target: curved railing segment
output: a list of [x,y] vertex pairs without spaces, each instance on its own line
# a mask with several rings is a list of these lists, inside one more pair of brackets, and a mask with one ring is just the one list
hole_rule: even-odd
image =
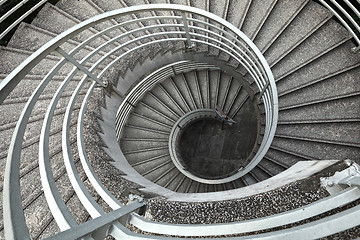
[[[336,1],[338,0],[319,0],[323,5],[331,11],[334,15],[343,25],[353,37],[357,44],[357,46],[353,48],[352,47],[352,51],[356,53],[360,51],[360,9],[359,11],[360,2],[356,3],[356,5],[348,0]],[[346,7],[347,9],[344,8]]]
[[[41,0],[35,5],[34,6],[19,17],[13,22],[2,32],[0,32],[0,39],[2,39],[4,37],[19,24],[28,16],[32,13],[34,12],[48,1],[49,0]],[[9,17],[26,4],[29,0],[24,0],[22,1],[13,7],[0,18],[0,24],[6,19]],[[8,1],[4,0],[2,1],[0,1],[0,6],[6,3]]]
[[[269,67],[260,52],[250,40],[239,30],[221,18],[203,10],[181,5],[156,4],[152,5],[142,5],[116,10],[102,14],[80,23],[64,32],[45,44],[23,62],[0,83],[0,103],[2,103],[23,78],[44,59],[55,52],[62,57],[47,74],[27,102],[14,131],[13,137],[9,148],[4,179],[4,221],[6,237],[10,239],[23,239],[29,237],[23,213],[19,180],[20,176],[19,172],[21,157],[22,143],[27,124],[34,108],[40,96],[53,77],[60,74],[60,70],[67,61],[75,66],[76,71],[80,71],[85,74],[85,77],[94,81],[101,86],[106,86],[102,78],[115,64],[133,52],[142,51],[142,48],[158,44],[170,42],[183,42],[194,51],[193,44],[211,46],[223,52],[245,67],[256,83],[265,107],[266,117],[266,124],[264,136],[259,152],[253,162],[260,161],[270,145],[275,131],[277,120],[277,93],[273,77]],[[70,229],[77,225],[60,196],[53,178],[49,161],[49,154],[48,150],[50,126],[56,103],[68,82],[75,76],[74,72],[70,72],[49,107],[45,119],[40,140],[39,157],[39,165],[45,194],[49,202],[50,208],[55,209],[53,213],[54,217],[59,220],[61,230]],[[133,19],[110,27],[90,37],[73,49],[64,51],[63,43],[98,24],[122,16],[147,11],[163,11],[180,12],[181,16],[174,15],[161,17],[164,22],[152,21],[160,17]],[[120,31],[125,26],[143,21],[151,24],[144,29],[141,28],[118,34],[113,39],[106,34],[116,30]],[[106,197],[114,210],[122,207],[107,191],[102,190],[102,185],[96,177],[91,177],[102,197]],[[108,40],[96,48],[85,57],[75,55],[100,38]],[[68,129],[69,121],[65,120],[63,145],[68,149]],[[94,174],[88,161],[82,155],[82,164],[86,165],[88,175]],[[89,196],[79,184],[77,192],[79,198],[85,198]],[[70,173],[75,171],[72,158],[66,160],[68,166],[66,170]],[[133,37],[131,41],[123,42],[123,38],[137,32],[141,37]],[[101,212],[100,216],[94,213],[93,217],[107,218],[107,214]],[[192,18],[196,15],[203,17],[209,21],[202,21]],[[72,110],[72,102],[66,114],[68,120]],[[89,69],[84,66],[86,62],[90,62],[94,65]],[[84,154],[82,139],[80,139],[80,152]],[[75,172],[73,182],[81,181]],[[82,86],[80,86],[73,95],[75,99]],[[82,127],[83,117],[79,117],[79,127]],[[86,199],[81,199],[87,211],[92,211],[85,206]],[[201,23],[206,34],[202,34]],[[100,59],[95,59],[95,55],[101,55]],[[104,64],[103,68],[99,70],[100,64]],[[96,85],[94,83],[89,92]],[[240,175],[246,173],[241,171]]]

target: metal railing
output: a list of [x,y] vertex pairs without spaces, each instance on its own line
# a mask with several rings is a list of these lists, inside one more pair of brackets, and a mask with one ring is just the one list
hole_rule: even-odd
[[[10,24],[4,31],[0,33],[0,39],[2,39],[4,37],[27,17],[47,2],[47,0],[41,0],[41,1],[34,5],[34,6],[19,17],[17,17],[15,21]],[[23,0],[12,8],[7,12],[0,18],[0,24],[18,10],[26,4],[29,0]],[[4,1],[0,1],[0,6],[6,3],[6,0],[2,0]]]
[[[83,101],[77,123],[78,129],[77,140],[78,150],[83,168],[92,184],[99,194],[113,210],[124,209],[124,214],[119,216],[115,219],[120,219],[129,212],[125,209],[138,209],[143,204],[124,206],[106,190],[94,173],[86,156],[82,132],[84,113],[88,99],[96,85],[107,86],[103,77],[117,62],[133,53],[160,43],[171,42],[182,42],[190,49],[194,50],[194,44],[211,46],[222,51],[236,60],[246,68],[255,81],[260,91],[265,92],[262,96],[267,115],[267,121],[264,140],[257,161],[260,161],[270,144],[276,127],[277,117],[277,100],[276,89],[271,72],[265,60],[253,43],[242,33],[224,20],[208,12],[185,6],[178,5],[156,4],[157,5],[136,6],[105,13],[85,21],[67,30],[44,45],[22,63],[0,83],[0,103],[6,102],[7,97],[16,86],[42,62],[45,58],[54,53],[60,57],[59,61],[55,63],[29,98],[23,110],[18,119],[9,148],[4,179],[4,198],[3,203],[5,234],[7,239],[20,239],[29,238],[29,233],[26,226],[22,204],[20,186],[20,169],[22,145],[28,122],[39,97],[55,76],[67,74],[51,100],[46,113],[40,135],[39,150],[39,168],[42,186],[50,210],[61,231],[78,229],[78,225],[63,200],[56,186],[54,175],[50,162],[49,150],[51,125],[57,105],[64,91],[75,76],[82,75],[81,81],[73,92],[65,112],[62,131],[62,143],[64,164],[69,178],[76,194],[87,211],[94,220],[100,219],[107,224],[105,228],[120,232],[122,228],[113,218],[111,213],[106,213],[91,196],[82,181],[76,169],[70,146],[70,119],[74,111],[74,105],[78,98],[80,91],[88,91]],[[133,19],[111,26],[93,35],[72,49],[68,49],[67,40],[80,35],[94,26],[121,16],[148,11],[175,11],[179,15],[148,17]],[[103,228],[92,229],[93,235],[104,233]],[[189,17],[196,15],[210,19],[208,22]],[[135,23],[148,23],[142,28],[131,28]],[[86,47],[97,45],[92,51],[84,51]],[[129,27],[133,30],[122,32],[123,27]],[[71,70],[66,63],[74,66]],[[87,83],[89,79],[93,80],[92,84]],[[131,35],[131,40],[124,40]]]
[[[132,233],[123,226],[129,219],[129,213],[137,211],[144,203],[136,202],[125,206],[109,193],[97,177],[87,158],[83,135],[84,113],[89,99],[95,86],[107,86],[103,76],[118,62],[133,53],[156,44],[168,42],[184,42],[188,49],[196,51],[196,46],[202,45],[215,48],[234,59],[245,68],[255,81],[265,107],[266,123],[264,138],[258,153],[247,169],[238,173],[237,178],[245,174],[260,161],[270,145],[275,131],[277,120],[277,95],[273,76],[264,58],[256,47],[244,34],[224,20],[208,12],[185,6],[162,4],[156,4],[120,9],[91,18],[71,28],[47,43],[23,62],[0,83],[0,103],[6,102],[13,89],[48,56],[54,53],[60,55],[60,59],[52,67],[28,99],[18,119],[11,141],[8,153],[4,179],[3,204],[5,233],[6,239],[30,239],[23,211],[20,187],[20,164],[22,160],[21,154],[23,141],[30,117],[44,89],[51,83],[53,78],[66,72],[66,76],[53,96],[46,112],[41,131],[39,147],[39,166],[42,187],[50,210],[61,231],[51,239],[102,238],[108,235],[120,238],[133,239],[141,239],[143,235]],[[51,124],[55,114],[56,106],[65,90],[79,73],[82,77],[75,88],[66,108],[62,129],[62,141],[64,164],[75,192],[86,210],[93,219],[83,224],[78,225],[62,198],[56,186],[53,170],[51,166],[49,153]],[[91,196],[82,181],[77,171],[70,147],[70,120],[76,102],[80,100],[79,93],[84,90],[86,94],[82,100],[77,120],[77,147],[81,163],[88,178],[97,192],[113,211],[106,213]],[[121,16],[148,11],[175,11],[178,15],[137,18],[113,25],[91,36],[72,49],[68,49],[66,41],[85,32],[96,25]],[[151,23],[145,27],[122,32],[123,28],[139,22]],[[354,216],[358,217],[360,211],[358,207],[346,216],[336,216],[340,220]],[[173,239],[168,237],[147,236],[146,239]],[[94,45],[98,46],[92,50],[82,55],[83,50]],[[71,63],[74,67],[68,70],[66,63]],[[129,36],[133,36],[131,41],[122,40]],[[207,20],[203,21],[193,16],[201,16]],[[164,21],[160,25],[158,20]],[[91,68],[85,68],[90,64]]]
[[[352,3],[348,0],[339,1],[335,0],[330,0],[328,1],[324,0],[319,0],[323,5],[331,11],[334,15],[343,25],[353,37],[356,42],[358,46],[351,49],[355,53],[356,53],[360,51],[360,10]],[[347,6],[349,10],[346,10],[344,7],[345,4]],[[358,2],[358,5],[360,5],[360,2]],[[327,3],[330,1],[331,4]]]

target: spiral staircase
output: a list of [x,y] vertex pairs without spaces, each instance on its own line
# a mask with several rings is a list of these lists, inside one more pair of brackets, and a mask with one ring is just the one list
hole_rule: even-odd
[[1,175],[1,206],[0,239],[154,239],[205,238],[238,239],[354,239],[360,236],[359,219],[360,178],[359,85],[360,75],[359,34],[360,2],[346,1],[274,0],[215,0],[61,0],[55,4],[45,3],[31,22],[22,22],[5,46],[0,47]]

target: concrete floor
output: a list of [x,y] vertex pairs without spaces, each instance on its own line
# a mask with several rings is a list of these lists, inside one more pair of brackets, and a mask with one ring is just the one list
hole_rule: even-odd
[[221,119],[204,119],[198,120],[190,124],[183,130],[180,141],[180,154],[184,165],[195,175],[207,179],[213,179],[222,178],[230,175],[244,165],[244,163],[252,151],[258,134],[258,130],[256,118],[256,114],[253,112],[243,116],[247,116],[235,120],[239,123],[234,125],[225,124],[223,125]]

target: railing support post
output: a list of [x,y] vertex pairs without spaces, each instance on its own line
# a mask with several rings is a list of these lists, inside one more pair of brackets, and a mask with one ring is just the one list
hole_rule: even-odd
[[360,49],[360,45],[356,47],[354,47],[351,49],[353,53],[359,53]]
[[336,193],[340,192],[349,186],[355,186],[360,187],[360,167],[357,163],[351,162],[349,167],[339,172],[336,172],[333,176],[320,178],[321,184],[321,185],[325,187],[328,192],[332,195]]
[[260,100],[262,96],[263,95],[270,84],[271,83],[267,82],[266,83],[259,95],[258,98]]
[[75,59],[64,51],[64,50],[59,47],[58,47],[54,50],[63,57],[69,62],[79,69],[81,71],[87,75],[88,75],[88,77],[97,82],[100,86],[105,87],[108,85],[103,82],[98,78],[82,65]]
[[182,16],[184,27],[186,33],[187,43],[187,47],[190,51],[191,50],[195,47],[195,43],[192,42],[190,37],[189,30],[188,21],[186,16],[184,12],[182,12]]

